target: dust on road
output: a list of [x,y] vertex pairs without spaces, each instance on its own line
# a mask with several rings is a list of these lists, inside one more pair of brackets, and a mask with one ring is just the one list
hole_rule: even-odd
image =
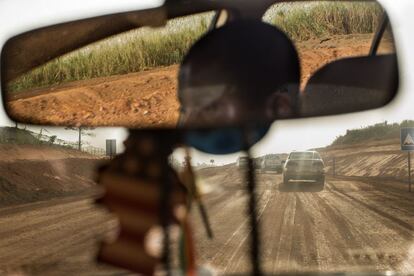
[[[280,174],[258,174],[258,213],[261,226],[262,256],[264,270],[269,273],[298,272],[383,271],[391,270],[411,274],[414,270],[414,204],[413,195],[406,192],[406,187],[399,182],[382,182],[341,178],[328,179],[324,190],[319,192],[313,190],[310,183],[290,183],[291,189],[282,189]],[[0,212],[0,271],[21,271],[36,275],[117,275],[121,270],[94,263],[94,257],[99,241],[116,230],[116,221],[105,212],[95,207],[92,200],[77,200],[58,204],[54,202],[27,207],[15,212],[11,208]],[[247,196],[243,183],[243,176],[235,167],[228,167],[220,173],[206,170],[198,172],[203,186],[211,188],[205,198],[215,236],[213,240],[207,239],[197,212],[193,213],[199,263],[205,263],[215,268],[220,273],[249,273],[248,249],[249,239],[249,226],[245,211]]]
[[[311,183],[290,183],[291,189],[281,188],[282,179],[280,175],[270,174],[259,174],[258,196],[259,200],[258,212],[261,230],[263,268],[266,273],[295,272],[341,272],[345,271],[358,272],[365,271],[374,272],[394,271],[411,274],[414,270],[414,204],[413,195],[407,193],[405,185],[395,182],[386,184],[373,180],[328,179],[324,191],[316,192]],[[249,242],[248,235],[250,231],[245,211],[247,196],[239,182],[232,180],[217,185],[220,191],[207,198],[213,228],[217,234],[213,241],[209,241],[201,229],[197,234],[197,238],[200,242],[198,252],[202,261],[217,269],[221,274],[234,273],[246,273],[250,269],[248,255]],[[196,213],[194,219],[201,224]]]
[[0,210],[0,274],[4,275],[8,273],[19,273],[23,275],[120,275],[122,270],[104,265],[95,263],[95,257],[99,242],[109,235],[113,235],[117,228],[116,220],[106,212],[95,207],[92,200],[71,198],[30,204],[24,206]]

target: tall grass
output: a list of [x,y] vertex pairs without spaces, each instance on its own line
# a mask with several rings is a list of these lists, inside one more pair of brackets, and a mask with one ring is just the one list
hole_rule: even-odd
[[[9,92],[32,89],[39,87],[54,85],[72,81],[137,72],[156,67],[170,65],[179,63],[191,45],[205,32],[212,17],[211,13],[171,20],[165,28],[157,29],[144,28],[113,37],[56,59],[28,73],[9,83],[8,88]],[[378,23],[382,8],[375,4],[365,3],[335,3],[317,2],[308,4],[303,3],[283,4],[274,5],[265,15],[264,20],[281,28],[294,40],[304,40],[312,38],[343,34],[366,33],[372,33]]]
[[195,16],[181,19],[171,20],[166,27],[158,29],[144,28],[119,35],[96,43],[56,59],[42,66],[35,69],[13,81],[8,86],[8,91],[17,91],[31,89],[37,87],[48,86],[73,81],[137,72],[156,67],[170,65],[179,63],[187,51],[191,46],[200,36],[206,32],[212,13],[199,16]]
[[382,14],[382,9],[377,3],[355,2],[342,3],[336,2],[318,2],[314,3],[302,4],[303,8],[297,9],[297,3],[283,5],[280,9],[274,8],[272,14],[267,14],[267,21],[277,26],[288,34],[293,40],[300,41],[327,36],[353,34],[364,34],[374,32]]

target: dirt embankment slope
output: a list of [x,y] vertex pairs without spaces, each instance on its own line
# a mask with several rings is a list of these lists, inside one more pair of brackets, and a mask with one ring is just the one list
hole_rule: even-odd
[[43,200],[48,200],[56,197],[69,196],[73,196],[85,194],[92,194],[96,192],[96,186],[94,181],[96,168],[105,161],[94,156],[74,150],[43,146],[33,145],[0,145],[0,207],[10,205],[19,204]]
[[70,158],[93,159],[99,159],[101,158],[87,153],[72,149],[55,146],[41,145],[2,144],[0,145],[0,162],[13,162],[17,160],[47,160],[66,159]]
[[378,177],[394,179],[405,181],[407,180],[408,171],[407,162],[407,153],[400,150],[400,143],[399,139],[388,139],[390,140],[376,141],[372,141],[360,144],[335,146],[323,148],[319,150],[327,166],[328,173],[332,175],[333,165],[333,160],[335,157],[335,171],[337,175],[342,176],[374,177]]
[[[328,175],[333,175],[333,159],[335,159],[335,172],[337,176],[364,177],[369,177],[399,180],[404,182],[407,181],[408,172],[407,161],[407,153],[400,150],[400,139],[387,139],[389,140],[371,141],[365,143],[348,145],[332,146],[316,149],[321,155],[325,163]],[[222,167],[215,167],[202,169],[197,172],[201,177],[211,179],[218,183],[225,182],[223,176],[233,173],[238,168],[233,164]],[[414,175],[414,169],[412,169],[412,175]]]

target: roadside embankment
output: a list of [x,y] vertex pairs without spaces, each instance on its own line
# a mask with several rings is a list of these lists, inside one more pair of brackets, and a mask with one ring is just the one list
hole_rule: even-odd
[[400,150],[400,141],[397,139],[387,139],[389,140],[377,141],[372,141],[361,144],[346,145],[327,147],[319,150],[325,162],[328,174],[333,174],[334,165],[335,163],[335,174],[339,176],[368,177],[377,177],[393,179],[401,181],[407,181],[408,170],[407,161],[407,153]]
[[85,153],[70,149],[64,149],[34,145],[0,145],[0,207],[52,199],[54,198],[90,194],[92,195],[98,191],[95,183],[95,174],[97,167],[106,160]]

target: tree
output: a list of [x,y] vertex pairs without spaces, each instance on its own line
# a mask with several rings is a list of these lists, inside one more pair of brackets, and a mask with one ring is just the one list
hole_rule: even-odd
[[41,145],[42,141],[43,131],[47,132],[48,133],[50,132],[45,128],[42,127],[40,130],[40,131],[38,135],[38,140]]
[[50,135],[49,142],[50,144],[54,144],[57,138],[57,136],[55,135],[51,136]]
[[86,136],[93,137],[96,135],[92,132],[90,132],[96,128],[88,127],[67,127],[64,129],[69,130],[73,130],[78,132],[78,150],[81,151],[82,149],[82,144],[83,144],[82,140],[82,136]]
[[213,160],[215,159],[211,159],[210,162],[213,167],[215,161]]

